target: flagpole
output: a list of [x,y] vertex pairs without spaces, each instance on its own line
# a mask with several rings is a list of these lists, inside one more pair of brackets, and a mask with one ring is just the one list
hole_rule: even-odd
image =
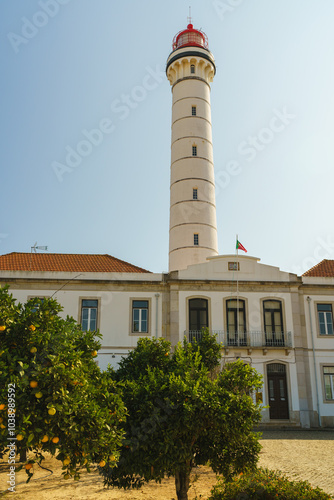
[[239,338],[239,297],[238,278],[238,271],[239,267],[238,254],[238,233],[236,236],[236,245],[237,263],[236,267],[237,279],[237,326],[236,324],[237,342]]

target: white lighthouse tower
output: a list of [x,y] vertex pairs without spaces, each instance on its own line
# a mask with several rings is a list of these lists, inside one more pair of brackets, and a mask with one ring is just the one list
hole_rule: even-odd
[[207,257],[218,255],[214,174],[210,94],[210,85],[215,74],[215,63],[213,55],[209,50],[207,36],[202,31],[194,29],[192,24],[188,24],[187,28],[176,35],[173,41],[173,50],[167,59],[166,70],[167,77],[172,87],[173,102],[172,109],[170,206],[169,261],[169,271],[184,269],[189,265],[205,262]]

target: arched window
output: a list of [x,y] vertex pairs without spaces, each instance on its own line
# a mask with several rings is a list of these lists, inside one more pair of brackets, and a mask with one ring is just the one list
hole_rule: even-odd
[[191,74],[195,74],[195,65],[193,64],[191,64],[190,69]]
[[228,345],[232,345],[236,346],[241,345],[247,345],[246,328],[245,300],[233,298],[226,301],[227,328],[227,335]]
[[196,331],[201,332],[202,329],[208,327],[208,300],[201,298],[195,298],[189,300],[189,331]]
[[280,346],[284,345],[283,317],[282,314],[282,305],[281,301],[277,300],[264,300],[263,303],[264,325],[266,344],[268,346]]

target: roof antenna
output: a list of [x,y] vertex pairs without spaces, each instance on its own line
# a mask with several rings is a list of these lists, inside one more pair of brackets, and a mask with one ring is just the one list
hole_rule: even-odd
[[189,16],[187,18],[188,24],[192,24],[191,11],[191,6],[189,6]]
[[34,246],[31,247],[31,253],[34,249],[35,254],[37,249],[39,250],[43,250],[47,251],[48,250],[48,246],[37,246],[37,242],[35,242]]
[[30,260],[29,271],[31,271],[32,261],[33,250],[36,254],[37,253],[36,250],[43,250],[47,251],[48,250],[48,246],[37,246],[37,242],[35,242],[34,246],[31,247],[31,253]]

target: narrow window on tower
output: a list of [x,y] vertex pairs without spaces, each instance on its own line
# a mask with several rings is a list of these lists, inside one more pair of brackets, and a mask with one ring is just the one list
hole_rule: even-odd
[[195,66],[193,63],[190,67],[190,70],[191,74],[195,74]]
[[197,147],[198,146],[194,145],[192,147],[192,156],[197,156]]
[[198,190],[197,188],[193,188],[193,200],[197,200],[198,198]]
[[194,236],[194,245],[197,246],[199,245],[199,235],[195,233]]
[[196,106],[192,106],[192,116],[196,116],[197,114]]

